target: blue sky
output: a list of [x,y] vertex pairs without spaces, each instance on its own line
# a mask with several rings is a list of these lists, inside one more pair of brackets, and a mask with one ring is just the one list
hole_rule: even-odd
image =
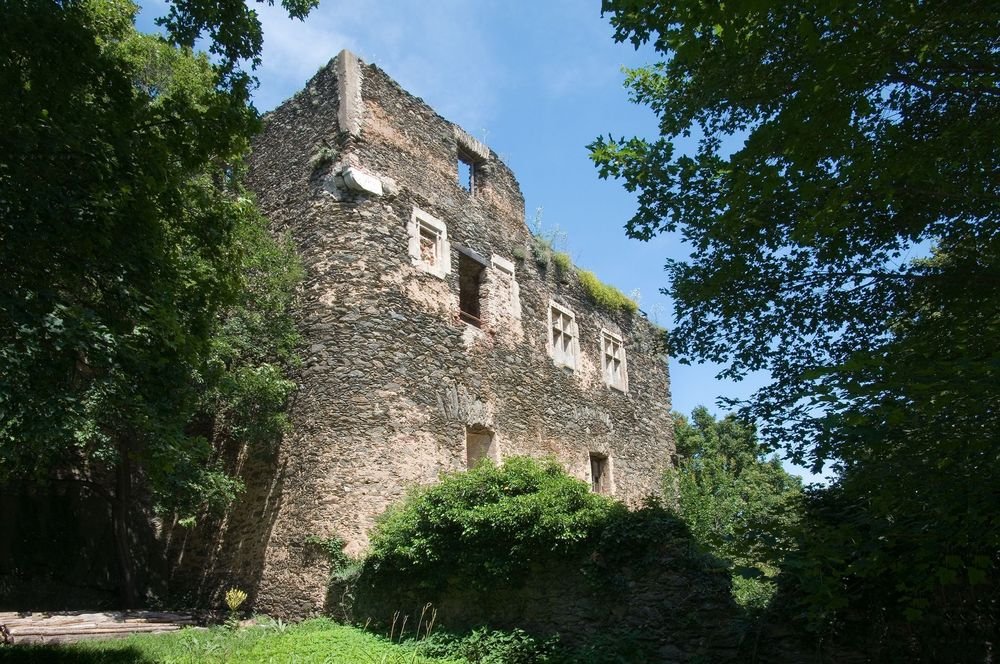
[[[639,66],[656,60],[651,50],[636,52],[630,45],[613,43],[611,25],[600,15],[600,1],[547,0],[543,2],[446,0],[347,3],[340,0],[323,0],[304,22],[289,20],[279,8],[257,5],[264,28],[264,47],[255,104],[261,112],[272,109],[304,86],[305,82],[344,47],[383,69],[404,88],[490,146],[515,172],[524,194],[529,223],[540,208],[544,230],[561,234],[574,263],[592,271],[627,294],[638,291],[641,308],[655,321],[669,328],[672,318],[672,302],[658,290],[667,285],[664,259],[686,257],[687,251],[675,237],[661,236],[647,243],[626,238],[623,227],[635,210],[635,198],[617,182],[599,180],[585,146],[601,134],[656,136],[656,119],[648,109],[628,102],[621,68]],[[684,366],[671,359],[673,409],[687,413],[700,403],[721,414],[715,404],[717,397],[745,397],[762,383],[759,376],[738,383],[717,381],[713,365]],[[152,31],[153,19],[166,11],[162,1],[144,1],[138,28]]]

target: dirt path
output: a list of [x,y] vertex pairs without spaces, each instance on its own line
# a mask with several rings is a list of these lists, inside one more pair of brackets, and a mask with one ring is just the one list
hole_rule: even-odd
[[197,625],[194,617],[187,614],[147,611],[113,612],[60,611],[56,612],[0,612],[0,625],[7,626],[15,644],[34,643],[66,643],[89,639],[121,638],[137,633],[151,633],[176,631],[185,626]]

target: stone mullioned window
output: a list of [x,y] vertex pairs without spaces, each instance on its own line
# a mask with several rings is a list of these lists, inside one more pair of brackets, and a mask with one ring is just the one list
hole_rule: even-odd
[[622,338],[606,330],[601,330],[601,347],[602,369],[604,381],[608,386],[624,392],[628,392],[627,370],[624,346]]
[[549,311],[549,330],[548,349],[551,356],[557,365],[576,371],[579,355],[579,336],[575,314],[570,310],[550,300]]

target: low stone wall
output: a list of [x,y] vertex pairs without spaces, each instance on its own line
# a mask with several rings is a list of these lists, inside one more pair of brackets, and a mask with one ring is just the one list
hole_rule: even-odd
[[694,550],[683,536],[656,542],[622,542],[621,556],[607,550],[607,540],[571,555],[539,561],[512,581],[479,586],[461,573],[443,587],[428,587],[419,579],[402,577],[369,561],[353,580],[332,582],[328,598],[328,611],[339,620],[382,627],[395,621],[397,634],[404,615],[412,631],[427,602],[437,610],[436,623],[443,630],[459,632],[482,626],[498,629],[520,628],[542,638],[557,634],[566,645],[606,644],[625,649],[640,661],[671,662],[700,661],[711,662],[738,661],[749,628],[743,612],[731,598],[729,574],[713,560]]

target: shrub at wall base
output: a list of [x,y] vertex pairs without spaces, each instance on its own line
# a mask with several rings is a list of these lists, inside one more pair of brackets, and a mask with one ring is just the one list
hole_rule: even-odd
[[429,601],[437,607],[439,629],[461,631],[484,625],[502,629],[522,628],[543,637],[558,634],[564,642],[584,647],[597,636],[610,643],[627,639],[631,651],[651,661],[674,661],[702,657],[715,662],[736,657],[745,627],[740,610],[731,599],[728,576],[722,564],[696,549],[684,523],[657,502],[632,512],[610,498],[589,492],[589,486],[567,475],[556,463],[512,457],[499,467],[485,461],[470,472],[448,475],[439,484],[418,490],[381,518],[372,539],[371,554],[352,578],[334,577],[327,606],[338,617],[359,623],[388,624],[405,616],[415,625],[420,609]]

